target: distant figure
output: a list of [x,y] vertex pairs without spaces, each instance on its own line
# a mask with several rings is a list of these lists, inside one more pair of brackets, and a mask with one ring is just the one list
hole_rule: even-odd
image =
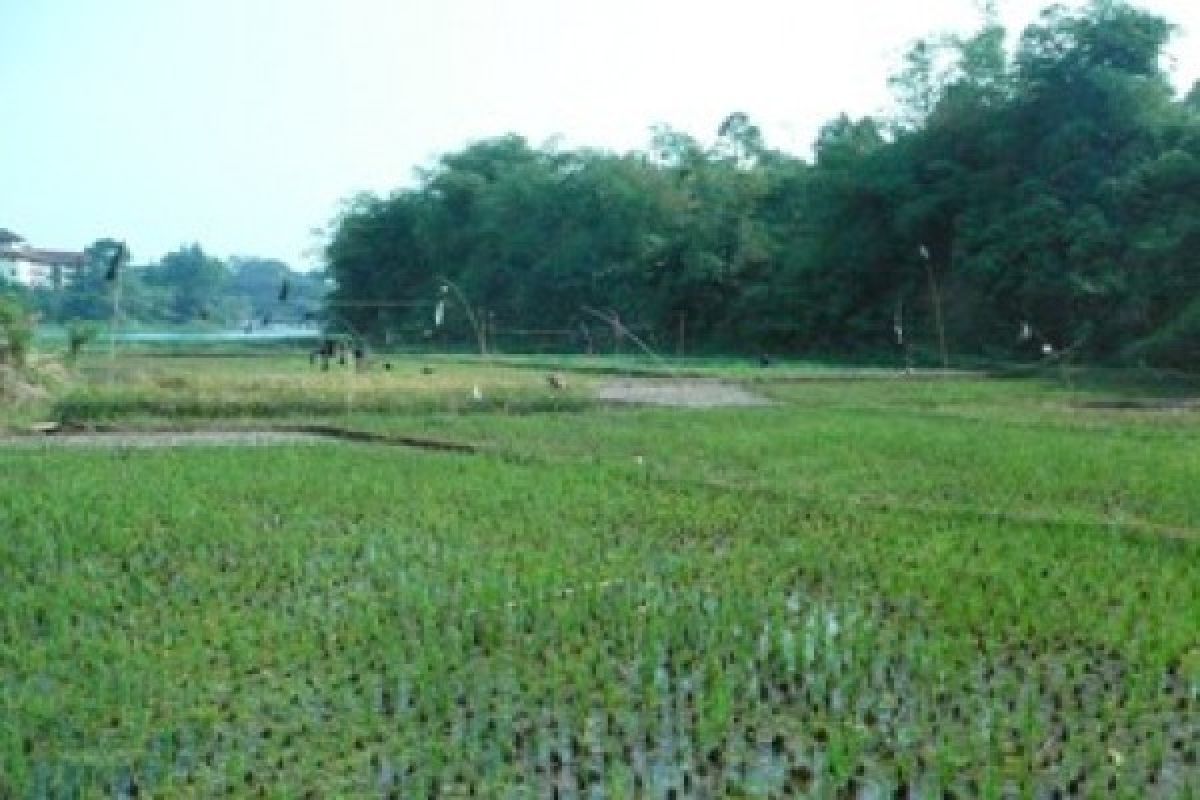
[[310,367],[315,366],[318,362],[320,351],[319,349],[315,349],[309,352],[309,361]]
[[550,373],[546,379],[549,386],[556,390],[562,390],[566,388],[566,382],[556,373]]
[[354,363],[356,371],[361,371],[365,369],[366,363],[366,352],[364,347],[361,344],[354,347],[353,354]]
[[389,361],[383,363],[383,369],[390,372],[392,369],[392,363]]
[[334,345],[333,340],[327,339],[322,342],[320,350],[320,359],[322,371],[328,371],[330,367],[330,361],[334,354]]
[[771,366],[772,362],[770,356],[767,354],[762,354],[759,359],[759,366],[762,368],[767,368]]

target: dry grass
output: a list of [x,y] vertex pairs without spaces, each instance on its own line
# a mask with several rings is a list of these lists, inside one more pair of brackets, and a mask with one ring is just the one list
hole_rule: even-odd
[[232,358],[197,358],[129,357],[111,364],[100,358],[81,367],[81,383],[57,399],[56,416],[64,421],[77,422],[133,416],[171,418],[289,417],[364,412],[396,412],[502,410],[551,410],[585,405],[590,385],[584,378],[561,390],[550,386],[545,373],[502,367],[444,364],[431,366],[415,359],[393,360],[389,370],[378,360],[365,371],[335,364],[326,372],[310,364],[305,356]]

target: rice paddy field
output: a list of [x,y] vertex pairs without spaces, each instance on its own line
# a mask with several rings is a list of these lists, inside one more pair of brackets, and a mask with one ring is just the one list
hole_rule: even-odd
[[[1095,376],[1006,378],[828,374],[800,366],[769,371],[704,364],[712,376],[743,382],[771,403],[755,408],[682,409],[603,406],[590,399],[606,370],[551,363],[398,360],[387,372],[317,374],[303,358],[161,360],[150,355],[84,365],[45,406],[1,416],[15,430],[38,416],[76,427],[265,429],[302,420],[367,433],[473,445],[474,452],[442,452],[384,444],[333,442],[246,448],[0,448],[0,797],[963,798],[1200,798],[1200,417],[1187,384],[1119,384]],[[547,386],[547,368],[561,369],[565,389]]]

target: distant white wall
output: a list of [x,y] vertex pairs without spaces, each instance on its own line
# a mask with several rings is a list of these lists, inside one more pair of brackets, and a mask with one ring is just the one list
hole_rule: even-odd
[[20,258],[15,258],[10,255],[0,254],[0,274],[8,281],[32,288],[43,288],[48,287],[52,284],[51,268],[40,264],[35,264]]

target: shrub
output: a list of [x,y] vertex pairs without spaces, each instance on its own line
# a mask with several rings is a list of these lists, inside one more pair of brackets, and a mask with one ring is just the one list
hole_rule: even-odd
[[12,299],[0,297],[0,337],[4,346],[0,350],[0,359],[6,360],[18,368],[25,365],[34,334],[33,317]]
[[72,323],[67,330],[67,347],[66,360],[68,364],[74,364],[83,348],[88,343],[92,341],[98,336],[100,329],[95,323]]

